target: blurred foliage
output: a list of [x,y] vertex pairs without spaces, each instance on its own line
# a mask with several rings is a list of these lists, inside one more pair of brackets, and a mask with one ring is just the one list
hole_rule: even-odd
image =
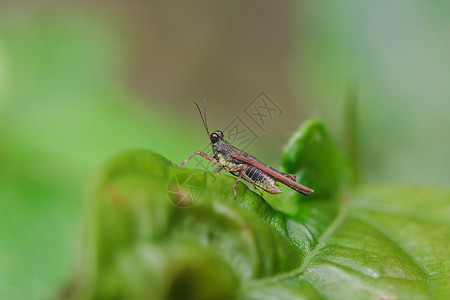
[[[307,124],[295,134],[284,154],[292,170],[312,183],[321,196],[312,199],[295,193],[297,204],[302,207],[297,216],[276,211],[276,203],[271,205],[241,182],[238,186],[237,201],[232,198],[232,185],[236,179],[226,175],[175,167],[161,156],[149,151],[127,152],[112,159],[103,169],[93,184],[92,193],[86,203],[84,250],[76,279],[71,286],[70,299],[175,299],[182,294],[184,299],[333,299],[389,298],[442,299],[450,292],[449,256],[450,234],[448,216],[450,205],[450,193],[446,190],[417,187],[361,186],[355,189],[349,189],[348,165],[322,125],[317,120]],[[194,193],[190,184],[179,183],[177,195],[181,201],[196,204],[188,207],[176,205],[169,200],[171,178],[185,172],[199,179],[199,193]],[[308,172],[309,168],[320,162],[330,163],[332,171],[323,173],[330,180],[323,180],[322,173]],[[291,193],[278,194],[281,202],[293,197]],[[315,155],[305,155],[305,150],[310,148]],[[192,201],[199,195],[199,202]]]
[[306,97],[311,103],[310,111],[319,113],[333,133],[341,137],[345,135],[342,116],[346,107],[344,96],[349,83],[357,86],[359,102],[357,108],[363,177],[368,181],[378,183],[394,182],[450,185],[450,174],[443,160],[450,156],[450,120],[447,115],[450,108],[449,94],[450,62],[450,20],[449,16],[450,2],[443,0],[421,1],[391,1],[385,0],[372,2],[355,0],[344,0],[335,2],[306,1],[298,2],[295,10],[296,30],[293,36],[295,58],[291,67],[293,82],[300,97]]
[[[120,40],[109,34],[112,30],[100,22],[93,24],[83,22],[78,16],[67,16],[63,19],[46,15],[31,18],[27,15],[3,18],[0,23],[0,58],[2,76],[0,80],[0,134],[1,138],[0,159],[0,235],[2,242],[0,246],[0,296],[6,299],[44,299],[69,278],[72,267],[80,214],[79,200],[88,175],[108,157],[122,150],[134,148],[148,148],[164,153],[178,160],[202,141],[201,136],[187,131],[177,135],[186,124],[174,124],[152,108],[141,104],[117,85],[122,56]],[[27,274],[26,289],[22,288],[24,283],[24,274]]]

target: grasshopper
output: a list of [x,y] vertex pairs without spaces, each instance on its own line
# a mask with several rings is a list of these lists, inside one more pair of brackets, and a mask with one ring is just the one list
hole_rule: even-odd
[[283,192],[277,187],[279,182],[304,195],[308,195],[314,192],[314,190],[296,182],[296,176],[291,174],[287,174],[265,164],[246,152],[237,148],[224,139],[224,135],[222,131],[218,130],[212,133],[209,132],[206,119],[206,101],[204,101],[204,109],[203,114],[198,104],[194,102],[200,114],[204,126],[209,137],[213,152],[214,158],[203,152],[198,151],[185,160],[179,165],[172,162],[175,166],[180,167],[190,161],[194,156],[199,155],[217,166],[216,173],[224,169],[238,178],[233,186],[234,198],[236,200],[236,187],[241,178],[252,184],[255,188],[258,187],[271,194],[279,194]]

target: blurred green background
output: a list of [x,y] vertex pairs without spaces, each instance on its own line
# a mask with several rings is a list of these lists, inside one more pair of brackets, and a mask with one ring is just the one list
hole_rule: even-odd
[[[62,1],[2,1],[0,7],[0,299],[45,299],[59,292],[71,278],[76,259],[76,247],[80,232],[81,200],[89,176],[110,156],[124,150],[140,148],[153,150],[178,163],[208,143],[193,101],[207,100],[209,124],[212,130],[225,128],[237,115],[255,129],[258,138],[247,150],[262,160],[276,165],[279,161],[280,149],[290,135],[307,117],[323,118],[333,134],[343,141],[345,100],[350,85],[356,87],[358,101],[356,109],[362,172],[365,181],[449,186],[450,124],[448,114],[450,110],[450,1],[363,1],[349,0],[330,2],[305,1],[191,2],[133,1]],[[283,116],[272,120],[263,131],[246,119],[243,110],[260,91],[265,91],[283,111]]]

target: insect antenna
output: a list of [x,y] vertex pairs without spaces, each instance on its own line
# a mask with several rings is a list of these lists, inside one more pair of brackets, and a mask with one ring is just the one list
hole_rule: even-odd
[[206,116],[206,98],[204,98],[204,111],[203,115],[202,112],[198,104],[195,101],[194,103],[196,106],[199,112],[204,126],[208,135],[208,139],[210,135],[210,133],[207,125]]

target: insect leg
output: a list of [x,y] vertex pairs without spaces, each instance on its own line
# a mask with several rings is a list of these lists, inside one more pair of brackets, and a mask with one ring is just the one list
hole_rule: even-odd
[[221,165],[213,172],[216,173],[220,172],[223,168],[223,166]]
[[258,189],[258,188],[254,183],[253,185],[254,189],[259,193],[262,198],[263,194],[262,191]]
[[196,155],[199,155],[208,160],[214,164],[218,167],[222,167],[222,165],[212,157],[208,155],[207,154],[200,151],[198,151],[196,152],[180,164],[178,165],[171,161],[173,165],[178,166],[176,167],[180,167],[182,166],[190,160]]
[[[233,186],[234,198],[232,199],[236,199],[236,187],[237,183],[241,180],[242,176],[244,175],[248,168],[248,165],[244,165],[240,164],[241,165],[237,165],[231,169],[235,169],[233,171],[241,170],[241,172],[238,178]],[[241,168],[238,168],[239,167]]]

